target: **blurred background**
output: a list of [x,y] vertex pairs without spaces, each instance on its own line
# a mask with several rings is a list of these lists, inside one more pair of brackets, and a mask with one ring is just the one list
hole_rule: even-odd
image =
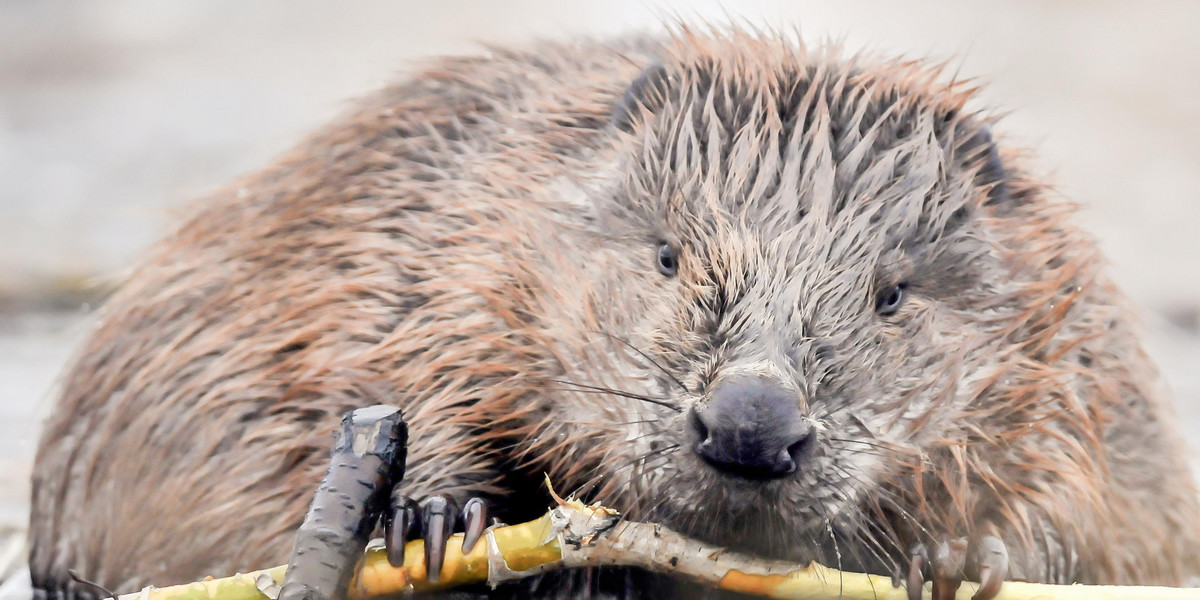
[[801,31],[810,44],[835,38],[848,46],[950,61],[963,75],[989,81],[982,100],[1009,111],[998,132],[1036,149],[1037,165],[1063,194],[1084,204],[1080,220],[1102,241],[1116,278],[1143,308],[1151,351],[1160,363],[1189,432],[1200,433],[1200,102],[1200,2],[1023,1],[997,3],[856,1],[570,2],[551,0],[327,3],[308,0],[163,2],[156,0],[0,0],[0,580],[10,557],[23,557],[16,535],[26,520],[29,474],[40,422],[51,408],[56,376],[90,325],[103,290],[116,284],[141,251],[168,232],[180,207],[243,171],[257,168],[347,106],[346,101],[400,76],[423,56],[480,52],[479,42],[522,43],[538,38],[566,39],[660,29],[665,18],[737,21]]

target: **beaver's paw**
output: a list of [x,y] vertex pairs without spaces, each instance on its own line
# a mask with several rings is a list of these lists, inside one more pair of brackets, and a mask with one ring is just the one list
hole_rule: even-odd
[[479,541],[487,527],[488,513],[486,502],[478,497],[467,500],[460,513],[456,500],[448,496],[432,496],[418,503],[400,492],[398,487],[392,493],[388,510],[384,513],[385,541],[389,562],[394,566],[403,565],[405,544],[412,539],[423,538],[427,577],[431,583],[439,580],[449,538],[454,531],[463,531],[462,553],[469,553]]
[[917,544],[910,553],[909,571],[906,582],[909,600],[920,600],[925,580],[932,579],[932,600],[952,600],[964,578],[977,580],[981,583],[971,600],[990,600],[997,595],[1008,571],[1008,554],[1004,543],[996,537],[985,536],[972,543],[965,538],[944,541],[936,545],[931,554],[924,544]]

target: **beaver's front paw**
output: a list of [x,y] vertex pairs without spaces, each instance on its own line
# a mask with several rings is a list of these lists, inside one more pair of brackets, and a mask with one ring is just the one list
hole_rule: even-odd
[[479,497],[472,498],[465,503],[460,514],[456,501],[450,496],[432,496],[419,503],[401,493],[398,487],[392,491],[389,507],[384,516],[385,538],[388,560],[394,566],[403,565],[405,545],[408,541],[419,537],[425,540],[424,545],[427,577],[430,582],[437,582],[440,577],[449,538],[456,530],[463,532],[462,553],[469,553],[479,541],[487,527],[488,511],[486,502]]
[[932,600],[952,600],[964,578],[980,581],[980,586],[971,600],[990,600],[997,595],[1008,571],[1008,554],[1004,543],[997,537],[985,536],[972,543],[965,538],[944,541],[936,545],[931,553],[924,544],[917,544],[910,553],[909,571],[906,582],[909,600],[920,600],[925,581],[932,579]]

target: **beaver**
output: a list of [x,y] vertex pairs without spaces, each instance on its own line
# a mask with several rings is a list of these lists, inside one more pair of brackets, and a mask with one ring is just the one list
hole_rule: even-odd
[[98,325],[64,377],[58,404],[45,426],[35,467],[30,562],[37,589],[79,594],[66,569],[120,592],[283,563],[327,460],[330,436],[344,412],[380,401],[402,407],[411,432],[404,497],[486,501],[491,514],[515,523],[546,510],[543,472],[560,487],[695,537],[750,553],[886,574],[918,563],[909,550],[956,539],[1002,541],[1010,578],[1048,582],[1175,584],[1200,571],[1196,492],[1170,408],[1127,301],[1106,275],[1095,242],[1071,222],[1075,206],[1032,177],[1024,153],[1001,143],[991,113],[966,106],[979,92],[927,63],[815,48],[769,33],[678,27],[669,35],[491,49],[485,56],[441,59],[373,95],[270,166],[213,195],[132,274],[101,311]]

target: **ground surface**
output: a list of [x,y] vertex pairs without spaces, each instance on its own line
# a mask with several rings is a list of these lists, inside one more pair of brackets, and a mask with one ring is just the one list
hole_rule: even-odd
[[673,9],[633,0],[603,2],[366,2],[349,5],[290,0],[254,3],[221,0],[181,3],[135,0],[88,2],[14,0],[0,4],[0,532],[22,528],[27,511],[28,475],[40,420],[49,412],[54,377],[92,320],[86,301],[89,285],[117,280],[139,251],[163,234],[175,208],[242,171],[256,167],[343,108],[343,101],[403,72],[415,56],[478,51],[474,40],[501,42],[607,34],[649,27],[673,13],[725,21],[726,13],[786,29],[799,27],[811,42],[837,36],[852,48],[868,46],[895,53],[953,59],[962,74],[989,80],[985,101],[1012,111],[999,130],[1038,149],[1039,163],[1065,194],[1086,204],[1081,219],[1102,240],[1118,280],[1145,309],[1153,351],[1174,391],[1187,432],[1200,434],[1200,251],[1200,107],[1200,3],[1006,2],[737,2],[689,4]]

